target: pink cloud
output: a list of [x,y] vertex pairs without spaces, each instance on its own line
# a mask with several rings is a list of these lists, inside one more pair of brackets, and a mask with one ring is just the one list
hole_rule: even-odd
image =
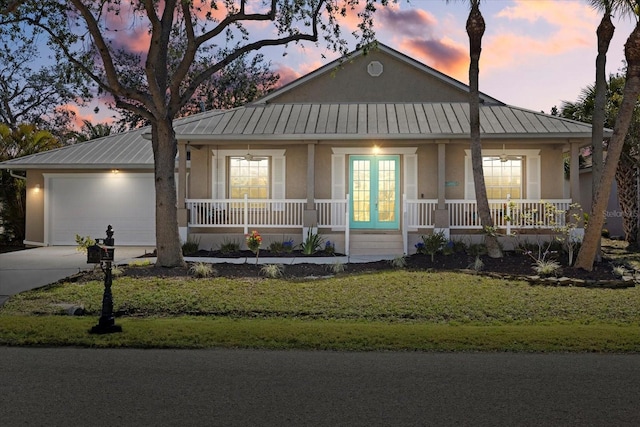
[[272,69],[272,71],[280,76],[278,83],[279,86],[283,86],[297,79],[303,74],[286,65],[282,64],[275,64],[275,68]]
[[466,81],[468,73],[469,56],[467,51],[459,46],[439,40],[417,39],[409,39],[401,41],[400,50],[404,53],[418,60],[435,69],[459,80]]
[[380,23],[386,31],[389,31],[402,36],[408,36],[417,38],[432,34],[437,25],[437,21],[434,16],[425,10],[419,9],[400,10],[397,6],[395,7],[390,6],[383,8],[377,12],[374,18],[376,22]]

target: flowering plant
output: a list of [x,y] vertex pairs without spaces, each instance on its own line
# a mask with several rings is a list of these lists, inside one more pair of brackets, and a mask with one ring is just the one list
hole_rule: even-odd
[[247,234],[246,238],[246,242],[247,246],[252,252],[257,253],[260,247],[262,242],[262,238],[259,233],[255,230],[254,230],[249,234]]

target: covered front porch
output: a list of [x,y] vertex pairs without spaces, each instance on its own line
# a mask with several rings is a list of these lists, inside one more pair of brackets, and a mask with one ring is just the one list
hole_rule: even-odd
[[[208,234],[212,242],[220,243],[234,233],[243,236],[255,229],[265,236],[271,235],[273,239],[283,236],[291,237],[299,243],[304,240],[308,230],[325,236],[336,244],[336,250],[347,255],[351,253],[352,234],[356,231],[350,225],[350,205],[348,194],[345,199],[316,199],[310,202],[306,199],[202,199],[187,199],[185,203],[188,214],[187,236],[194,234]],[[475,201],[463,200],[446,200],[441,206],[436,199],[410,199],[402,195],[400,228],[396,233],[402,238],[402,249],[404,254],[412,253],[413,244],[423,235],[438,231],[453,239],[461,239],[468,235],[478,235],[482,230]],[[539,200],[515,199],[491,199],[489,204],[497,232],[505,235],[535,231],[541,234],[552,235],[567,224],[571,207],[571,199]]]

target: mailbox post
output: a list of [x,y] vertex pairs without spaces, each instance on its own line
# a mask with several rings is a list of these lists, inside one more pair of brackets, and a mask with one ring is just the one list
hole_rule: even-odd
[[115,317],[113,311],[113,301],[111,289],[112,281],[112,263],[114,260],[114,241],[113,237],[114,231],[110,224],[106,231],[107,238],[103,239],[96,239],[96,244],[88,248],[87,255],[87,263],[100,264],[105,274],[101,316],[97,325],[93,327],[89,332],[93,334],[104,334],[118,332],[122,332],[122,328],[115,324]]

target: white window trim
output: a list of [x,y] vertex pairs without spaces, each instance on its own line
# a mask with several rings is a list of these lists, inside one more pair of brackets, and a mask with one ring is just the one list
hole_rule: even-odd
[[[482,149],[482,157],[497,156],[504,154],[514,156],[523,156],[525,161],[526,176],[524,186],[526,197],[528,199],[536,199],[540,198],[540,149]],[[465,149],[465,187],[464,196],[465,200],[475,200],[475,193],[473,181],[473,177],[471,167],[471,149]]]
[[[244,157],[247,153],[247,149],[230,149],[220,150],[212,149],[212,172],[211,176],[212,184],[212,192],[211,197],[214,199],[223,199],[227,198],[227,157]],[[284,180],[285,175],[286,165],[284,160],[286,151],[285,149],[255,149],[251,148],[250,151],[252,155],[272,158],[270,168],[270,197],[275,198],[276,195],[285,194],[285,188],[276,188],[275,185],[282,186],[287,184]],[[274,170],[277,163],[281,163],[281,171]],[[274,180],[277,176],[280,180]]]

